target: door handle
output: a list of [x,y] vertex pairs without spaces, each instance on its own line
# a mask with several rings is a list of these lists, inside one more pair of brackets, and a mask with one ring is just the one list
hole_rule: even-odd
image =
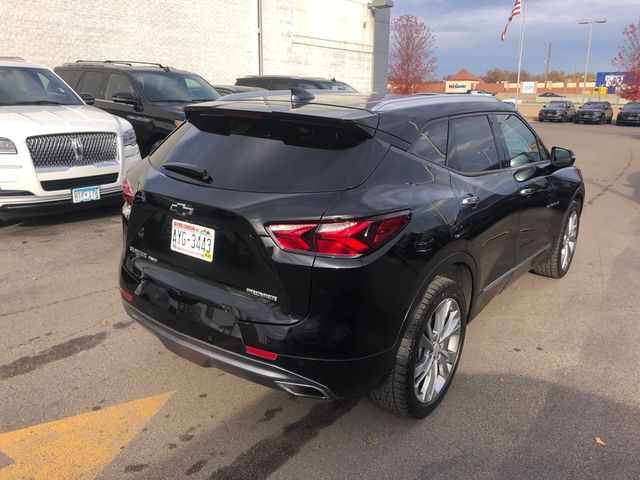
[[520,194],[526,196],[533,195],[531,194],[535,193],[536,189],[532,187],[528,187],[520,190]]
[[472,207],[472,208],[476,207],[480,200],[481,199],[477,196],[473,196],[471,195],[466,197],[461,200],[461,204],[465,207]]

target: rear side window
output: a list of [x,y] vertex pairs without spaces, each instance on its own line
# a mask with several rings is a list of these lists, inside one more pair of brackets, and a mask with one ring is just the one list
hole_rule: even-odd
[[477,173],[499,169],[500,164],[496,149],[495,140],[487,117],[483,115],[452,119],[450,122],[448,148],[448,167],[463,173]]
[[87,92],[93,94],[98,99],[105,99],[106,78],[108,74],[96,71],[86,71],[75,91],[84,93]]
[[210,187],[241,191],[285,193],[335,191],[359,185],[373,170],[384,154],[385,148],[357,127],[336,123],[315,123],[294,117],[279,118],[244,112],[226,115],[191,114],[189,120],[168,137],[153,153],[150,158],[152,165],[161,170],[166,163],[187,163],[204,168],[213,179]]
[[502,133],[507,149],[508,162],[510,167],[515,167],[541,161],[537,139],[531,131],[520,118],[514,115],[497,115],[498,124]]
[[412,149],[413,153],[431,162],[444,166],[446,162],[448,131],[448,119],[428,123],[423,127],[419,134],[418,138]]

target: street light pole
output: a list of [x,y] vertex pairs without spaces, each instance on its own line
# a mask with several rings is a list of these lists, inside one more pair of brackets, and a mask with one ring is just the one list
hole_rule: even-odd
[[606,19],[595,19],[591,20],[583,20],[577,23],[581,24],[589,24],[589,30],[587,52],[586,57],[584,77],[583,79],[582,98],[583,104],[585,99],[586,87],[590,56],[593,28],[593,23],[606,23]]

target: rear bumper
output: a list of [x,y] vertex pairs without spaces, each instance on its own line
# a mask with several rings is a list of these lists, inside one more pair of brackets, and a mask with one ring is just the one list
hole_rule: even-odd
[[102,192],[100,200],[73,204],[70,194],[60,195],[60,198],[51,199],[33,196],[28,196],[17,198],[8,197],[4,199],[7,202],[1,202],[2,198],[0,196],[0,220],[7,219],[23,218],[89,209],[107,205],[111,205],[122,202],[122,194],[118,188],[118,190],[106,193]]
[[365,394],[375,388],[386,375],[393,363],[394,355],[393,349],[370,357],[354,359],[319,359],[281,355],[272,363],[220,347],[195,338],[171,328],[156,320],[129,303],[123,302],[126,313],[158,337],[166,348],[183,358],[203,367],[213,367],[261,385],[286,391],[295,395],[324,399],[332,399]]
[[269,387],[284,390],[292,394],[295,386],[305,387],[306,394],[296,393],[297,395],[317,398],[332,399],[336,398],[329,388],[319,383],[300,375],[274,365],[240,355],[206,343],[171,329],[160,323],[123,301],[124,308],[128,315],[133,318],[159,338],[166,348],[183,358],[203,367],[214,367],[250,381]]

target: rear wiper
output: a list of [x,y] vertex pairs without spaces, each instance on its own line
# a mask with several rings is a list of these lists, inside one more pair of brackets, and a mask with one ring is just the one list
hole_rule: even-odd
[[213,182],[212,178],[204,168],[195,165],[183,163],[170,163],[163,165],[163,168],[204,182],[209,183]]

